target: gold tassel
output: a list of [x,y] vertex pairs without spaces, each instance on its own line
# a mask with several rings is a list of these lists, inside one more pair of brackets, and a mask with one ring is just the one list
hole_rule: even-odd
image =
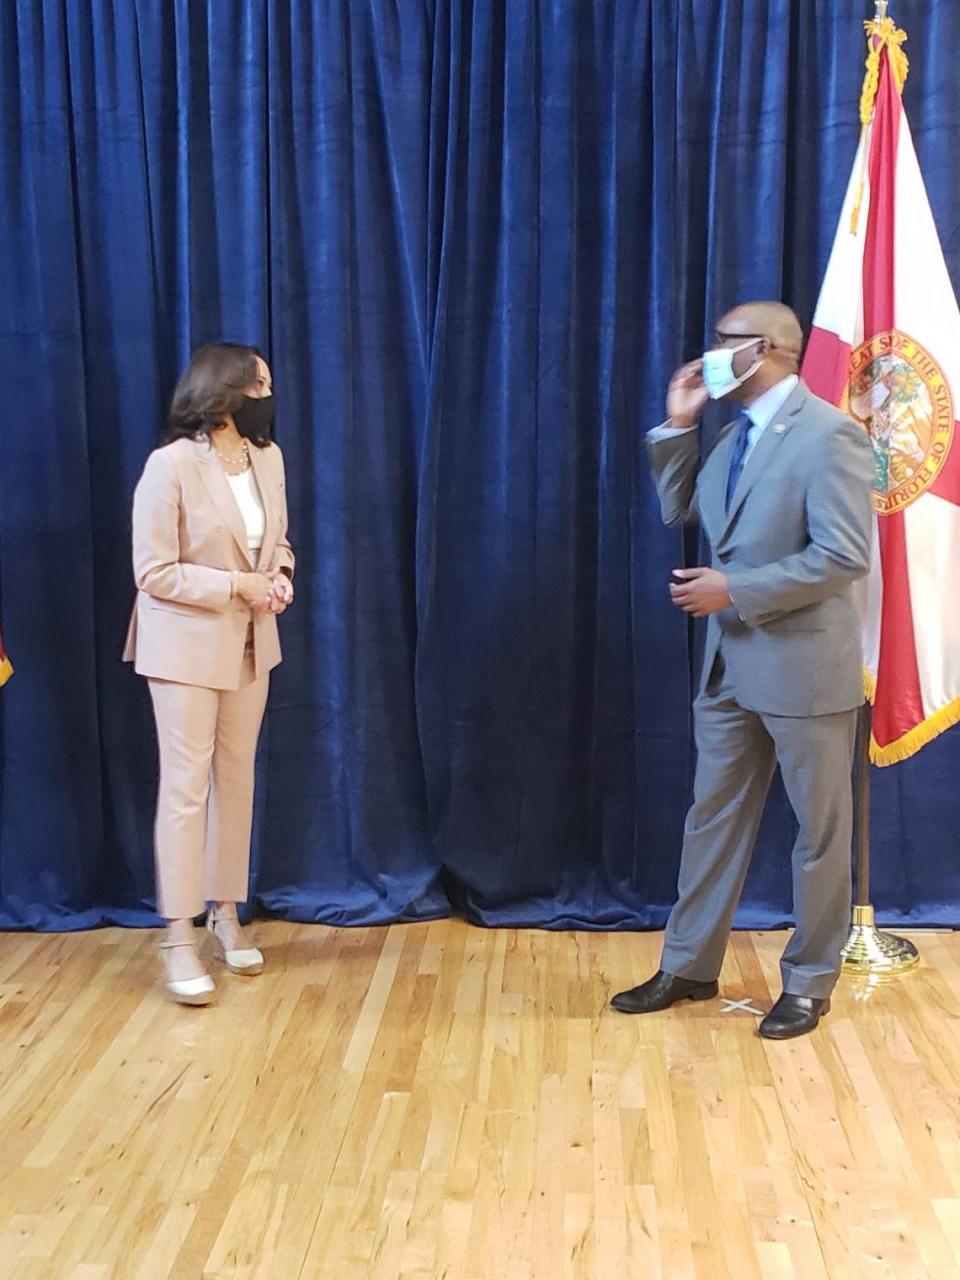
[[[907,38],[906,33],[897,27],[891,18],[867,20],[864,25],[867,36],[868,50],[865,66],[866,70],[860,100],[861,144],[872,120],[879,81],[881,51],[886,48],[890,67],[898,93],[902,92],[909,68],[908,58],[902,47]],[[851,215],[850,233],[856,236],[865,183],[864,173],[861,173],[854,205]],[[863,147],[862,167],[865,171],[868,159],[867,149]]]

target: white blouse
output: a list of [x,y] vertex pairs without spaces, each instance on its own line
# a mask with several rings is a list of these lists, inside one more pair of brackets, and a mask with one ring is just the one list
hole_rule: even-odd
[[238,475],[226,475],[242,516],[247,534],[248,550],[252,553],[260,551],[265,533],[265,516],[261,496],[251,467]]

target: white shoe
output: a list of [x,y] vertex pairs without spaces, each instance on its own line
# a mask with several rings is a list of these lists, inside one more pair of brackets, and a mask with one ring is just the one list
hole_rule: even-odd
[[[193,1006],[204,1006],[213,1002],[215,995],[215,984],[207,973],[190,979],[180,980],[167,980],[165,985],[168,996],[177,1003]],[[189,947],[195,949],[195,944],[191,942],[170,943],[165,942],[160,944],[160,951],[169,950],[180,947]]]
[[226,948],[216,932],[216,925],[222,917],[218,916],[215,910],[211,910],[207,916],[206,927],[214,943],[218,954],[230,972],[243,976],[256,976],[263,972],[264,958],[262,953],[257,947],[231,950]]

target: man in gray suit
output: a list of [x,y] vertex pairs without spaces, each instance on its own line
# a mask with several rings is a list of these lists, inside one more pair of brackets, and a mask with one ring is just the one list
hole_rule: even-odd
[[[718,994],[717,979],[776,765],[800,827],[792,858],[795,930],[781,958],[783,993],[758,1028],[764,1037],[784,1039],[811,1031],[828,1009],[849,924],[852,815],[851,773],[857,711],[863,700],[859,623],[851,586],[870,566],[872,450],[865,430],[809,391],[797,376],[803,334],[794,313],[780,303],[750,303],[734,309],[719,322],[714,349],[674,374],[667,395],[668,422],[647,436],[664,521],[670,526],[699,518],[712,548],[712,566],[674,572],[671,597],[690,616],[709,617],[701,688],[694,705],[698,756],[693,803],[686,821],[676,904],[668,922],[660,970],[648,981],[613,998],[613,1007],[628,1014],[659,1011],[683,999],[706,1000]],[[736,402],[740,412],[701,461],[697,423],[708,397]]]

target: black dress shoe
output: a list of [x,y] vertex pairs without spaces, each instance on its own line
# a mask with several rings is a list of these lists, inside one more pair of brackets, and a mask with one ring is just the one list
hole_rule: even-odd
[[766,1038],[781,1040],[792,1038],[808,1033],[815,1029],[821,1017],[826,1015],[830,1008],[830,1000],[797,996],[783,993],[759,1026],[759,1034]]
[[635,1014],[661,1011],[684,999],[697,1001],[710,999],[718,994],[718,983],[687,979],[658,971],[654,977],[641,985],[615,995],[611,1001],[612,1007],[621,1012]]

